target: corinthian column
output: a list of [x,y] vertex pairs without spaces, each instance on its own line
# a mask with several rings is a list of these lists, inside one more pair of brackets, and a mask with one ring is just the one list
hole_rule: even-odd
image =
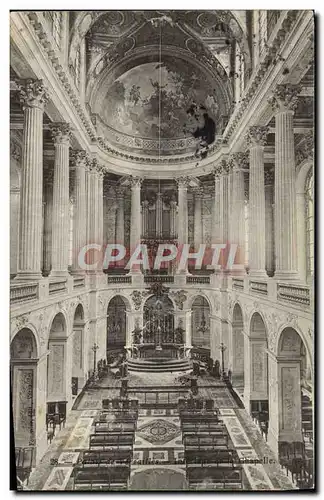
[[203,243],[203,238],[202,215],[202,202],[203,190],[200,186],[194,190],[194,245],[196,250],[199,250],[199,245]]
[[[130,249],[131,255],[140,243],[142,230],[141,225],[141,187],[142,179],[138,177],[130,177],[131,191],[131,211],[130,234]],[[130,273],[139,273],[141,272],[138,266],[133,266]]]
[[117,204],[116,213],[116,219],[115,238],[115,242],[118,244],[124,245],[124,201],[125,191],[123,187],[121,186],[117,186],[116,191]]
[[249,210],[250,214],[249,221],[249,247],[250,275],[254,277],[266,277],[265,266],[265,200],[264,177],[264,147],[266,143],[268,128],[261,126],[254,126],[249,129],[247,137],[247,141],[250,152],[249,190],[250,197],[249,202]]
[[57,123],[52,126],[51,131],[54,142],[55,151],[54,172],[53,199],[53,215],[52,238],[52,269],[50,275],[51,277],[58,276],[66,276],[68,273],[68,266],[69,250],[68,246],[69,238],[69,152],[71,128],[69,124],[65,123]]
[[[99,245],[103,251],[103,177],[104,173],[96,158],[95,158],[90,162],[87,183],[87,191],[88,189],[87,198],[88,224],[87,239],[89,244]],[[102,268],[102,258],[96,257],[97,266],[95,272],[101,272]]]
[[298,102],[298,94],[300,91],[300,87],[295,85],[285,84],[276,86],[274,94],[270,101],[275,112],[275,244],[276,266],[275,277],[279,279],[297,279],[297,252],[296,229],[296,206],[295,163],[293,119],[294,111]]
[[175,200],[171,200],[170,203],[170,236],[171,238],[175,238],[177,236],[176,225],[177,208],[177,204]]
[[16,278],[21,280],[28,279],[41,279],[41,269],[42,229],[43,189],[43,119],[44,105],[47,99],[46,90],[41,80],[27,80],[24,85],[19,85],[20,99],[23,104],[24,116],[23,144],[22,153],[22,174],[20,210],[19,258],[18,261],[18,272]]
[[232,168],[232,201],[231,234],[230,243],[237,244],[238,246],[236,256],[236,263],[244,266],[245,260],[244,253],[245,255],[245,218],[244,214],[245,198],[244,172],[248,167],[248,154],[240,152],[232,155],[231,154],[230,161]]
[[76,150],[71,152],[71,159],[75,169],[75,201],[73,217],[73,241],[72,264],[72,272],[75,274],[81,274],[85,272],[84,269],[80,269],[78,261],[79,253],[86,243],[86,224],[85,224],[87,212],[86,200],[86,173],[87,165],[89,162],[88,157],[85,151],[78,151]]
[[213,218],[212,231],[212,243],[221,243],[220,226],[220,187],[221,185],[220,178],[222,174],[222,165],[220,164],[215,167],[214,172],[215,183],[214,200]]
[[274,268],[274,255],[273,248],[274,250],[273,231],[273,191],[274,175],[274,171],[269,169],[265,171],[265,217],[266,251],[265,264],[267,273],[271,276],[273,276]]
[[103,218],[103,183],[105,172],[102,166],[98,164],[97,168],[97,172],[98,194],[97,202],[98,218],[98,226],[97,230],[98,238],[98,244],[102,246],[103,246],[104,243],[103,238],[103,223],[104,225]]

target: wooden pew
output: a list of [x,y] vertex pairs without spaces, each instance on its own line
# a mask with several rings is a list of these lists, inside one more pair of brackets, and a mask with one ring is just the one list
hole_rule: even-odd
[[113,464],[122,463],[130,463],[132,460],[132,450],[112,450],[108,451],[94,450],[90,450],[82,452],[79,458],[79,462],[82,467],[89,465]]
[[99,434],[90,434],[90,449],[98,447],[117,446],[132,446],[134,441],[134,434],[126,435],[121,435]]
[[116,465],[103,465],[96,468],[90,467],[80,467],[78,466],[74,468],[74,486],[91,486],[91,488],[101,486],[108,488],[112,485],[127,485],[130,474],[130,466],[125,464],[120,464]]
[[188,423],[182,424],[182,432],[185,433],[189,432],[190,433],[194,433],[198,434],[207,432],[220,431],[227,432],[226,430],[226,426],[222,423],[214,422],[210,421],[212,422],[204,423],[205,424],[197,423]]
[[188,438],[189,437],[184,437],[183,441],[186,449],[198,449],[196,450],[205,449],[214,449],[218,447],[223,447],[228,448],[228,435],[222,434],[224,435],[220,435],[205,437],[201,437],[197,436]]
[[185,460],[187,464],[208,464],[206,463],[215,464],[227,464],[233,466],[239,463],[239,458],[236,450],[226,449],[214,449],[209,451],[207,450],[189,450],[185,449]]
[[186,470],[187,478],[190,484],[194,483],[197,484],[207,482],[225,486],[227,484],[231,484],[242,485],[242,471],[241,467],[234,469],[232,467],[222,466],[200,466],[190,465],[192,466],[187,466]]

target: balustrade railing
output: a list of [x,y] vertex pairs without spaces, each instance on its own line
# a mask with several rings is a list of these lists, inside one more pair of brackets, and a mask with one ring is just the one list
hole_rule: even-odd
[[244,280],[242,279],[236,278],[232,278],[232,288],[238,290],[244,290]]
[[131,284],[132,282],[132,277],[127,275],[123,275],[119,276],[115,275],[108,275],[107,279],[107,283],[110,284]]
[[10,285],[10,304],[16,304],[38,299],[38,283],[16,283]]
[[73,281],[73,289],[76,289],[81,288],[85,286],[85,277],[81,277],[83,276],[79,277],[75,277]]
[[189,284],[210,284],[210,276],[187,276],[186,279],[186,283]]
[[282,300],[298,304],[309,306],[311,302],[310,297],[310,291],[309,287],[301,285],[286,284],[282,284],[278,283],[277,286],[277,296],[278,300]]
[[65,292],[67,291],[67,280],[66,279],[62,280],[49,282],[49,295]]
[[174,283],[174,276],[170,275],[148,275],[144,276],[144,282],[147,283],[153,283],[157,282],[168,283]]
[[258,293],[258,294],[267,295],[268,293],[268,287],[267,282],[255,281],[250,280],[249,284],[249,288],[251,292]]

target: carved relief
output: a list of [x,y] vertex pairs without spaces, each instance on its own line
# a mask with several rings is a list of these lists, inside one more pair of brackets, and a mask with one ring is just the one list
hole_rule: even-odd
[[132,300],[135,308],[135,310],[139,310],[141,308],[142,302],[142,294],[140,291],[134,290],[131,295]]
[[181,310],[183,310],[183,308],[184,304],[187,299],[187,295],[184,290],[180,290],[173,293],[172,294],[173,298],[174,296],[174,301],[177,307]]

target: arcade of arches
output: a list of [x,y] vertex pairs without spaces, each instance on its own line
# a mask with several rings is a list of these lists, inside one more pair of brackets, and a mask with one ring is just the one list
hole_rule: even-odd
[[[313,13],[309,11],[17,11],[11,13],[10,119],[11,307],[10,360],[11,399],[18,488],[35,490],[96,489],[96,476],[83,460],[97,448],[106,453],[100,439],[101,418],[107,401],[137,399],[136,422],[126,467],[115,468],[117,480],[104,483],[103,489],[226,489],[279,489],[312,488],[314,483],[313,451],[314,387],[314,175],[313,162],[314,96]],[[179,408],[184,400],[214,406],[221,421],[221,446],[239,458],[252,457],[263,461],[255,466],[240,463],[234,471],[213,467],[196,469],[190,461],[199,451],[190,448]],[[99,260],[95,268],[82,269],[78,252],[87,244],[126,246],[126,257],[139,243],[147,246],[151,268],[140,265],[129,270],[123,260],[114,259],[106,269]],[[165,259],[160,269],[154,269],[151,261],[160,245],[189,246],[192,257],[181,270],[178,260]],[[200,266],[194,266],[200,243],[211,253],[212,245],[222,245],[219,262],[203,260]],[[238,246],[233,263],[226,268],[229,245]],[[199,444],[201,437],[195,427],[190,438]]]

